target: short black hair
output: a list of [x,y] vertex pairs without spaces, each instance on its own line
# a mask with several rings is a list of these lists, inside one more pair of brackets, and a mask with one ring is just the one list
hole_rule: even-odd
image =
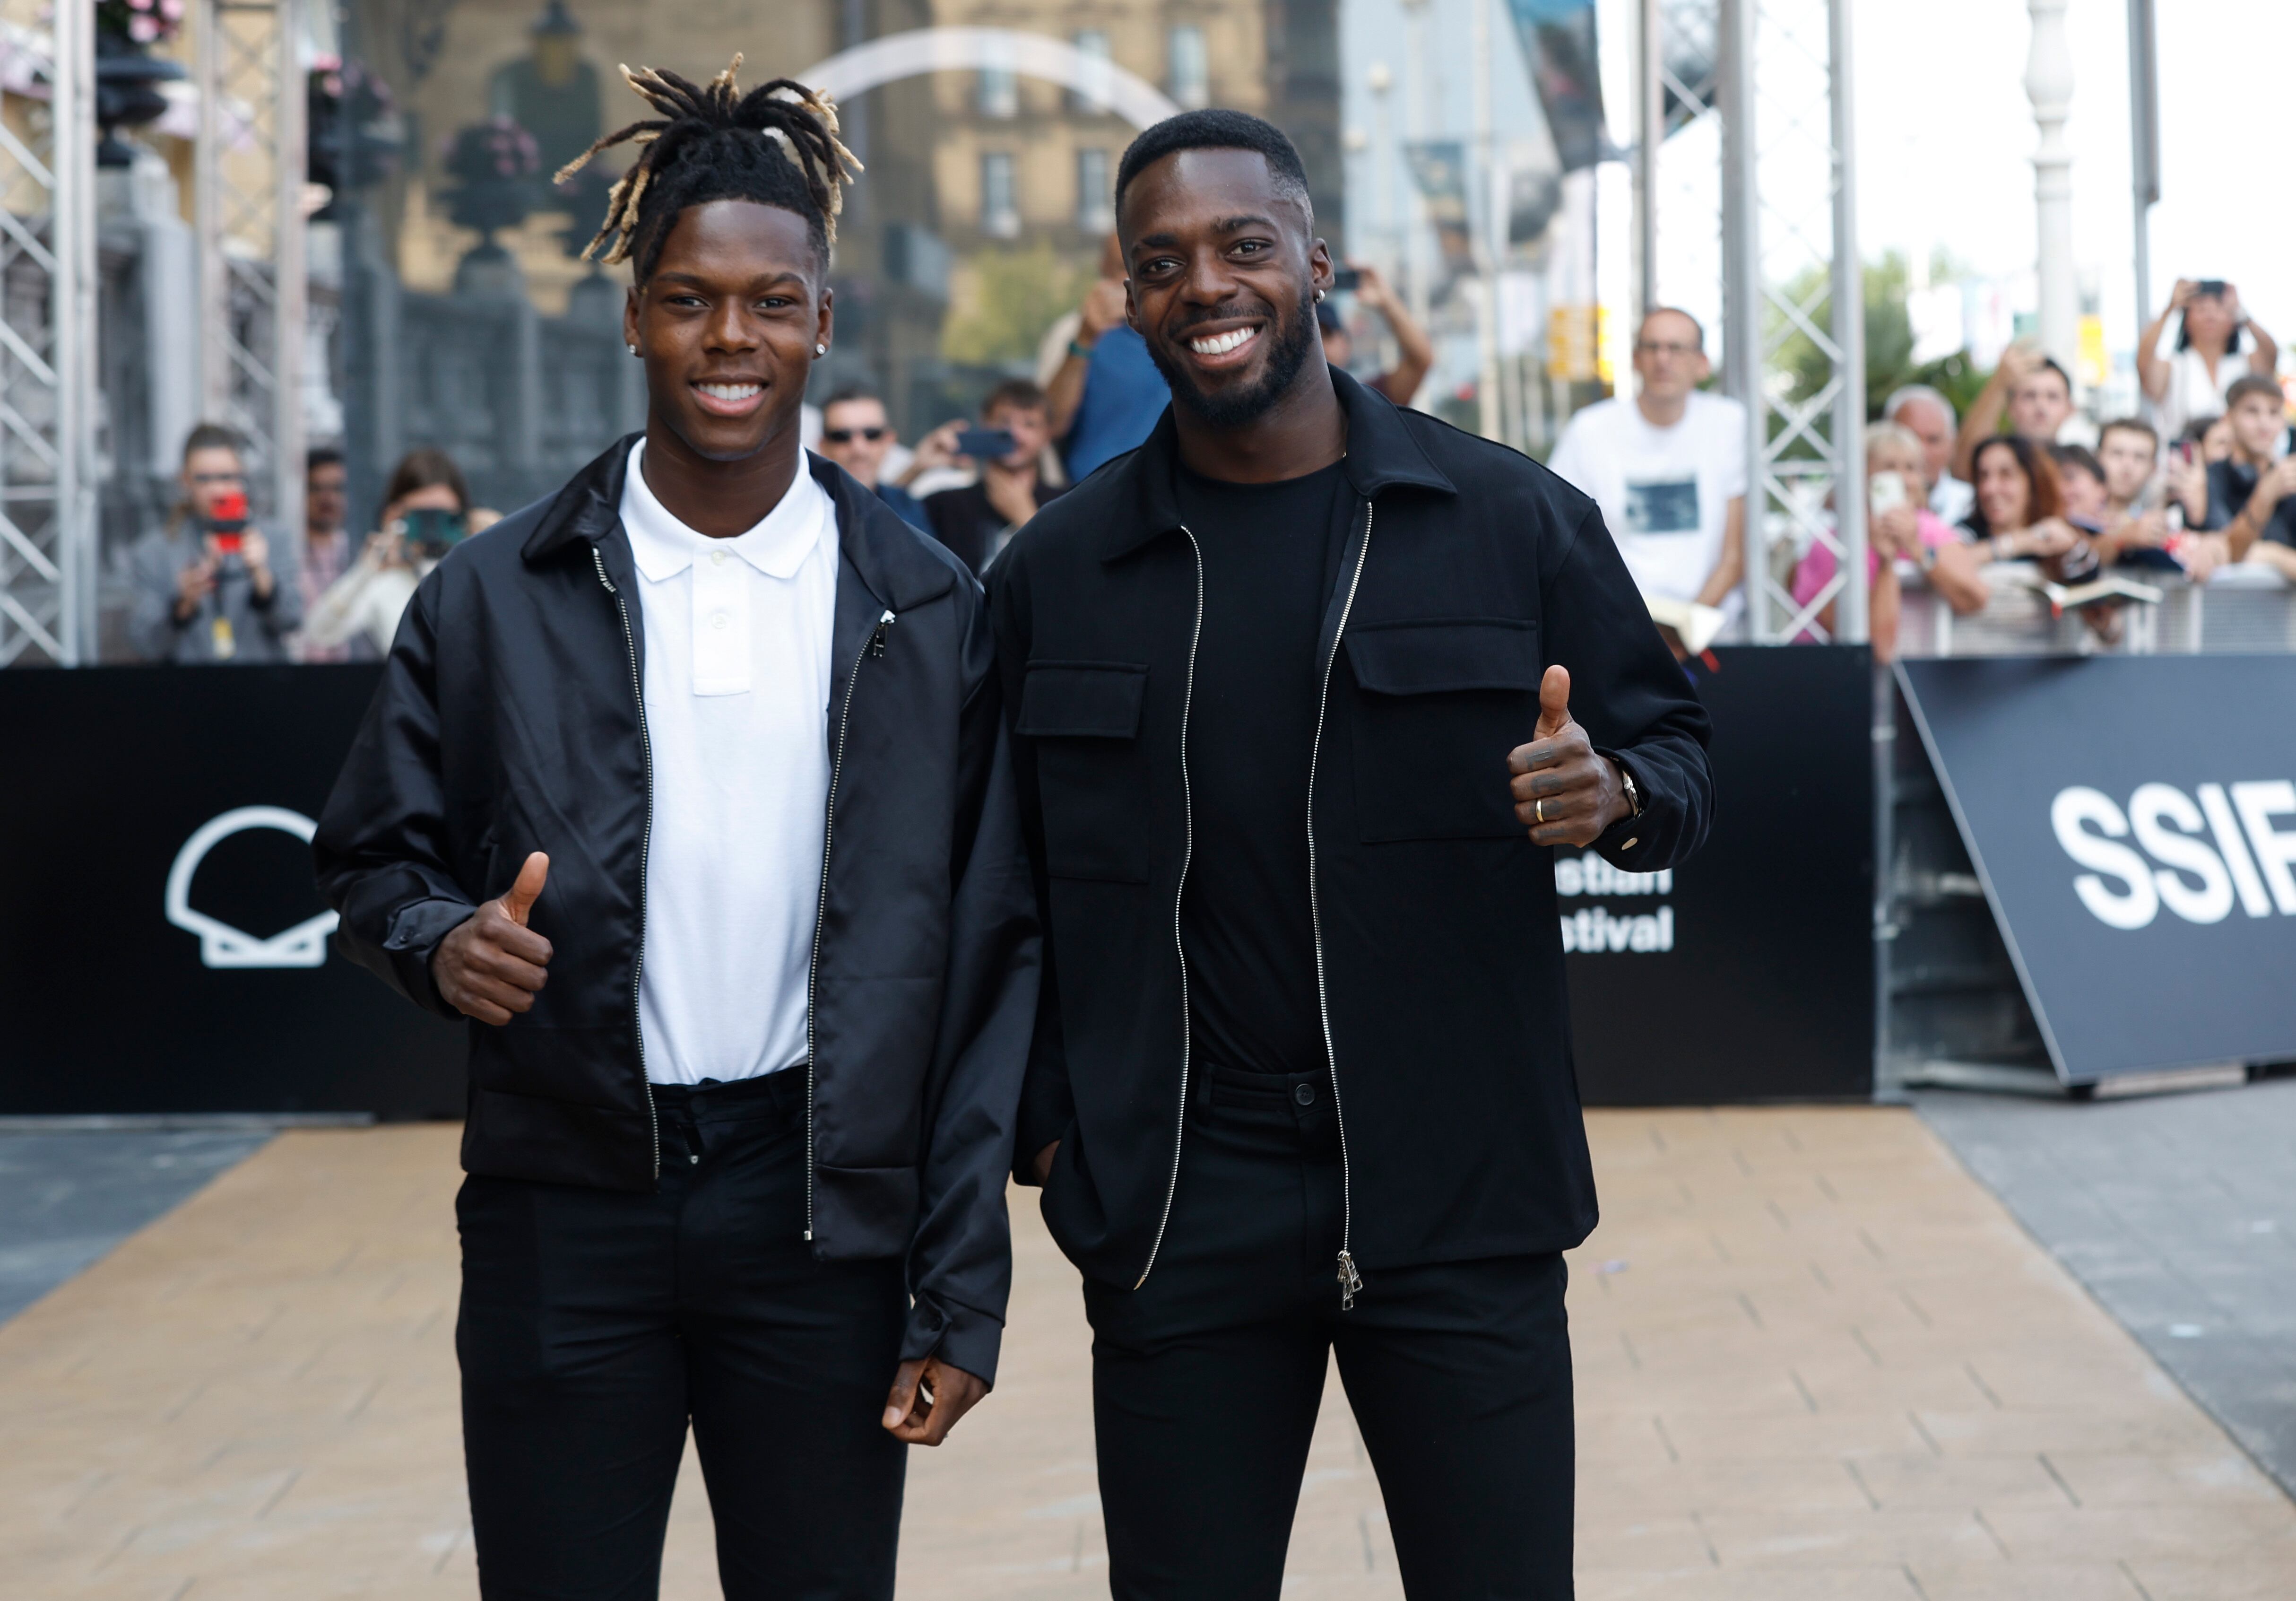
[[673,72],[648,68],[622,70],[628,84],[660,114],[603,136],[555,176],[562,184],[600,152],[630,141],[643,148],[627,173],[612,186],[603,223],[582,253],[585,259],[606,247],[603,259],[608,265],[629,259],[640,283],[651,276],[676,218],[686,209],[720,200],[742,200],[791,211],[806,219],[816,254],[826,267],[846,185],[861,167],[839,140],[837,108],[826,94],[787,78],[775,78],[743,94],[734,79],[742,58],[738,56],[706,86],[698,86]]
[[2047,454],[2061,471],[2069,468],[2079,471],[2101,483],[2105,476],[2100,462],[2090,449],[2079,444],[2052,444],[2047,447]]
[[849,383],[832,391],[820,404],[822,412],[825,415],[830,408],[841,405],[864,401],[875,402],[882,407],[885,404],[883,397],[873,389],[865,384]]
[[193,454],[205,450],[227,449],[236,453],[243,453],[244,446],[242,437],[236,431],[221,424],[201,422],[190,430],[182,447],[181,458],[186,464]]
[[2251,373],[2236,380],[2226,391],[2226,409],[2227,413],[2245,398],[2254,396],[2268,398],[2277,406],[2285,405],[2284,396],[2276,380],[2265,375]]
[[346,464],[346,455],[340,447],[331,446],[319,446],[308,449],[306,454],[306,476],[324,466],[340,466]]
[[1001,382],[990,390],[981,404],[981,415],[984,419],[999,407],[1011,406],[1030,410],[1045,410],[1048,403],[1045,390],[1031,380],[1024,378],[1010,378]]
[[2072,381],[2067,369],[2053,356],[2044,356],[2035,371],[2054,372],[2064,385],[2069,397],[2073,391]]
[[1119,160],[1113,201],[1119,212],[1126,189],[1143,169],[1170,154],[1190,149],[1233,149],[1256,152],[1265,159],[1279,191],[1298,199],[1312,211],[1308,177],[1297,149],[1282,129],[1259,118],[1234,109],[1210,108],[1183,112],[1152,126],[1133,140]]

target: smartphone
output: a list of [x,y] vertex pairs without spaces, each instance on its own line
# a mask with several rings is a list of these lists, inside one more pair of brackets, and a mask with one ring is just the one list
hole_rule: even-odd
[[238,555],[242,552],[243,532],[234,531],[231,532],[219,532],[215,535],[215,546],[217,554],[224,555]]
[[249,520],[249,502],[244,490],[234,490],[217,497],[205,521],[208,530],[217,537],[218,549],[224,554],[236,554],[241,548],[242,536]]
[[2195,285],[2195,294],[2202,297],[2215,299],[2222,299],[2226,290],[2226,281],[2205,279],[2197,282]]
[[465,513],[437,508],[420,508],[405,513],[400,521],[402,537],[406,542],[439,554],[465,538],[468,532]]
[[1014,436],[1007,430],[971,427],[960,431],[956,439],[955,448],[956,454],[977,460],[1002,459],[1013,452],[1017,445]]
[[1332,290],[1337,292],[1352,292],[1359,288],[1361,278],[1360,269],[1351,267],[1343,267],[1333,269]]
[[1883,472],[1874,475],[1869,481],[1869,505],[1872,516],[1878,517],[1904,507],[1909,501],[1905,476],[1898,472]]

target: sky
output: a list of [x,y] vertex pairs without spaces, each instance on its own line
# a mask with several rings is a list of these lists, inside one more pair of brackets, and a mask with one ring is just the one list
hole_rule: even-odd
[[[1894,248],[1915,257],[1940,248],[1980,276],[2009,279],[2032,268],[2036,245],[2031,157],[2038,138],[2022,83],[2031,29],[2024,0],[1852,0],[1861,254],[1870,260]],[[2158,0],[2163,197],[2152,216],[2153,311],[2177,276],[2229,278],[2262,324],[2296,343],[2296,251],[2283,193],[2296,119],[2284,110],[2296,60],[2296,0]],[[2067,0],[2076,81],[2066,133],[2072,150],[2074,250],[2083,283],[2098,295],[2111,350],[2132,350],[2144,317],[2135,305],[2126,0]],[[1696,129],[1670,141],[1660,165],[1660,295],[1698,308],[1719,308],[1711,139]],[[1398,86],[1387,111],[1394,139],[1405,134],[1408,13],[1394,0],[1349,0],[1342,12],[1348,122],[1379,144],[1380,109],[1361,82],[1374,63],[1388,63]],[[1426,134],[1465,135],[1472,126],[1471,0],[1428,0],[1422,67]],[[1627,100],[1633,0],[1597,0],[1612,136],[1632,138]],[[1494,4],[1492,82],[1499,138],[1534,114],[1529,80],[1498,4]],[[1602,203],[1605,299],[1622,298],[1626,172],[1606,168]],[[1761,0],[1766,13],[1798,19],[1822,58],[1826,0]],[[1785,172],[1823,216],[1824,171],[1804,163]],[[1377,190],[1365,181],[1357,219],[1373,222]],[[1823,102],[1808,109],[1822,129]]]

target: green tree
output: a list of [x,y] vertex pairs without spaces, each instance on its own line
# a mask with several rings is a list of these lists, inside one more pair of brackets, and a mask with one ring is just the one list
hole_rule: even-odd
[[[1892,251],[1866,267],[1864,275],[1865,329],[1866,349],[1866,416],[1876,420],[1889,394],[1907,383],[1925,383],[1941,390],[1964,413],[1988,375],[1976,366],[1965,349],[1937,360],[1918,364],[1912,360],[1914,339],[1906,303],[1907,265],[1901,252]],[[1793,375],[1787,396],[1799,404],[1816,395],[1828,378],[1828,365],[1816,343],[1805,333],[1795,329],[1778,348],[1777,365]],[[1812,320],[1824,327],[1831,315],[1822,294],[1830,268],[1820,265],[1808,269],[1785,285],[1785,292],[1796,304],[1816,304]],[[1951,277],[1954,268],[1942,256],[1932,267],[1932,280]],[[1789,326],[1783,313],[1769,308],[1773,337]]]
[[983,250],[964,264],[974,283],[969,308],[943,323],[942,354],[950,361],[980,367],[1033,364],[1040,341],[1054,321],[1078,305],[1093,275],[1092,267],[1066,262],[1041,240],[1023,250]]

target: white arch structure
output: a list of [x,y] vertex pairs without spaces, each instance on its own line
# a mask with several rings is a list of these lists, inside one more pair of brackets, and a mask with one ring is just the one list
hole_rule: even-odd
[[841,102],[891,82],[937,70],[1004,70],[1051,81],[1103,105],[1139,129],[1178,113],[1180,107],[1153,86],[1103,56],[1084,53],[1070,43],[1046,36],[999,28],[935,27],[886,36],[840,52],[796,76],[799,81],[825,91]]

